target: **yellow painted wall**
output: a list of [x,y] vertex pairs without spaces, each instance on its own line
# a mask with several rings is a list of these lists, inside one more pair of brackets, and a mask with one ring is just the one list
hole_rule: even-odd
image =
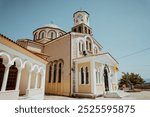
[[[78,64],[78,85],[79,83],[78,88],[78,92],[81,93],[91,93],[91,71],[90,73],[91,69],[90,66],[90,62],[84,62],[86,63],[82,63]],[[89,73],[89,84],[80,84],[81,81],[80,76],[80,71],[81,67],[85,67],[83,68],[88,67]]]
[[[64,61],[64,65],[63,70],[61,83],[48,83],[49,69],[49,65],[47,65],[46,82],[46,93],[49,94],[64,95],[69,96],[70,94],[70,55],[71,57],[70,52],[70,36],[69,34],[65,36],[64,36],[59,39],[55,41],[51,42],[45,46],[44,51],[45,54],[50,55],[50,59],[49,57],[48,61],[52,61],[62,59]],[[58,72],[56,77],[58,78]]]

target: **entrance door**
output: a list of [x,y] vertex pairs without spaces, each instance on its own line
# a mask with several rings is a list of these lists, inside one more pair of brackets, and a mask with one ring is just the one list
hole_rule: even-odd
[[106,68],[104,70],[104,77],[105,87],[105,91],[109,91],[109,85],[108,78],[108,74]]

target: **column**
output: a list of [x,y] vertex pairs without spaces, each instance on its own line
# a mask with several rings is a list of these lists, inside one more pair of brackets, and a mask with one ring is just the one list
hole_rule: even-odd
[[114,78],[115,76],[115,81],[116,89],[114,90],[118,90],[118,82],[117,75],[117,71],[115,71],[114,76],[115,74]]
[[104,84],[103,75],[104,71],[103,73],[104,69],[104,65],[102,63],[100,70],[100,84]]
[[[75,92],[78,93],[78,85],[80,85],[78,84],[78,79],[80,78],[80,72],[78,72],[78,64],[77,63],[75,63]],[[79,75],[78,75],[79,74]],[[79,76],[79,77],[78,77]]]
[[96,72],[95,65],[94,61],[91,61],[91,92],[94,94],[96,94]]
[[38,81],[38,72],[36,72],[35,80],[35,84],[34,88],[37,89]]
[[5,72],[3,81],[1,91],[5,91],[6,89],[7,82],[9,73],[9,67],[12,65],[9,64],[5,65],[6,69],[5,67]]
[[17,81],[15,90],[19,90],[19,86],[21,77],[21,74],[22,68],[18,68]]
[[29,90],[31,85],[31,81],[32,71],[30,69],[28,76],[28,83],[27,90]]

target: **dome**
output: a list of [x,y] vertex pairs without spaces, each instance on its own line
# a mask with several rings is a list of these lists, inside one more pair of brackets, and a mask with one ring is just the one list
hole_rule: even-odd
[[47,24],[42,27],[45,27],[56,28],[61,29],[61,28],[54,24]]

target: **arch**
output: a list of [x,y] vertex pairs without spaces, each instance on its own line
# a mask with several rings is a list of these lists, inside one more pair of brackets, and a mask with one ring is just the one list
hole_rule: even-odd
[[23,63],[21,59],[21,58],[18,57],[14,57],[11,62],[11,66],[12,65],[15,63],[17,68],[22,68]]
[[59,37],[63,35],[63,33],[61,32],[59,32]]
[[79,33],[82,33],[82,27],[80,25],[78,28]]
[[33,65],[32,69],[33,71],[38,72],[38,70],[39,66],[35,64],[36,65]]
[[97,54],[98,52],[98,51],[97,47],[94,47],[94,54]]
[[39,32],[39,39],[41,39],[45,37],[46,37],[46,32],[47,31],[43,30]]
[[5,65],[3,63],[3,58],[0,58],[0,91],[2,86],[2,85],[5,72]]
[[86,80],[86,84],[89,84],[89,72],[88,67],[85,67]]
[[34,40],[37,40],[38,38],[38,36],[37,31],[34,35]]
[[79,40],[79,52],[83,52],[84,51],[84,47],[85,45],[83,40]]
[[40,67],[38,72],[42,75],[44,75],[45,71],[43,67]]
[[62,73],[64,65],[64,63],[63,59],[59,59],[58,62],[58,83],[61,83],[62,79]]
[[104,70],[104,75],[103,73],[104,78],[105,90],[105,91],[109,91],[109,81],[108,77],[109,69],[107,65],[105,65]]
[[49,69],[49,77],[48,82],[51,83],[52,79],[52,64],[50,64]]
[[87,51],[92,51],[92,39],[88,37],[86,39],[86,47]]
[[6,64],[10,64],[11,59],[9,54],[5,52],[0,52],[0,58],[3,58],[3,64],[8,65]]
[[26,60],[23,62],[22,68],[23,68],[21,72],[21,77],[20,75],[21,79],[20,77],[20,82],[19,91],[20,89],[19,94],[21,96],[22,96],[26,95],[26,91],[28,87],[29,79],[29,74],[31,73],[32,69],[32,63],[30,61]]
[[87,27],[85,27],[85,33],[87,33]]
[[25,68],[27,65],[27,69],[30,71],[32,68],[32,63],[30,61],[26,60],[25,60],[22,65],[22,68]]
[[10,65],[9,72],[8,79],[6,87],[6,90],[15,90],[17,80],[18,70],[15,64],[15,61],[14,63],[11,67]]
[[48,38],[53,39],[57,37],[57,35],[56,31],[52,30],[51,29],[48,33]]
[[79,72],[81,72],[80,76],[81,74],[80,78],[81,76],[81,84],[84,84],[84,70],[82,66],[80,70],[82,70]]
[[53,83],[56,83],[57,69],[57,63],[54,63],[53,66],[54,70],[53,68]]

